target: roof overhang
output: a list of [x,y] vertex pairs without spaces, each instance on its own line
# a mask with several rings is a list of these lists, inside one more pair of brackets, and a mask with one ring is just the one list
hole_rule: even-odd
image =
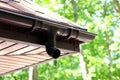
[[[24,3],[27,3],[28,5],[28,1],[24,0],[0,0],[0,75],[3,75],[7,73],[11,72],[27,67],[53,59],[53,58],[47,55],[46,53],[50,54],[51,56],[51,50],[47,50],[48,49],[51,47],[59,49],[61,52],[60,57],[61,57],[75,53],[79,50],[79,44],[87,42],[92,40],[95,36],[95,34],[89,32],[85,29],[81,28],[77,25],[73,23],[66,19],[62,18],[58,16],[50,16],[54,18],[56,17],[58,19],[52,19],[47,16],[47,15],[42,13],[42,12],[34,10],[32,11],[27,11],[26,13],[27,8],[26,8]],[[48,45],[46,45],[46,42],[48,42]],[[20,10],[22,8],[25,10]],[[32,12],[35,11],[35,13]],[[32,7],[31,3],[30,4]],[[49,35],[44,35],[47,34]]]

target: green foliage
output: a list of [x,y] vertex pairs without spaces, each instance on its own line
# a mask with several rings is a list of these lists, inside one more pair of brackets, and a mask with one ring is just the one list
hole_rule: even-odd
[[8,74],[4,76],[0,77],[0,80],[28,80],[28,69],[23,69],[25,70],[20,70],[10,74]]
[[72,59],[77,57],[76,56],[68,56],[70,57],[59,59],[57,60],[57,64],[55,67],[53,62],[45,63],[41,65],[38,66],[38,70],[40,75],[39,74],[39,79],[48,80],[46,79],[50,80],[54,80],[55,78],[61,80],[69,80],[67,79],[72,80],[77,80],[81,78],[78,76],[81,76],[80,72],[78,71],[79,67],[79,63],[78,59]]

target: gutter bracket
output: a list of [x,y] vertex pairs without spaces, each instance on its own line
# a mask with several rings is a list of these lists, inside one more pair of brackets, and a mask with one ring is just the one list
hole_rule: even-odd
[[41,29],[41,28],[43,25],[42,20],[38,26],[38,20],[36,19],[32,21],[34,22],[33,23],[31,28],[31,32],[33,32],[33,31]]
[[36,20],[37,19],[33,20],[33,25],[32,23],[31,32],[32,32],[36,30],[37,30],[37,25],[38,21]]

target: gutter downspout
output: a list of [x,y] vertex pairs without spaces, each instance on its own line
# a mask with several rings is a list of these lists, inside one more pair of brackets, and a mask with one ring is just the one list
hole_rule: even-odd
[[47,40],[45,44],[46,49],[47,53],[47,54],[56,59],[57,58],[59,57],[61,52],[60,51],[60,50],[56,48],[56,39],[57,29],[53,28],[55,29],[51,28],[49,28],[47,32],[47,37],[46,35],[47,39]]
[[[61,51],[60,50],[56,48],[56,36],[58,29],[54,27],[45,27],[43,25],[42,21],[41,24],[42,27],[38,26],[37,27],[38,21],[36,20],[33,21],[32,30],[30,31],[34,31],[38,29],[39,34],[41,30],[44,32],[41,34],[44,34],[40,37],[42,37],[42,40],[45,46],[47,54],[51,56],[51,57],[56,59],[57,58],[60,56]],[[43,28],[42,30],[43,26],[44,28],[44,30]],[[40,30],[39,31],[39,29],[40,29]],[[38,37],[39,37],[39,36],[38,35]]]

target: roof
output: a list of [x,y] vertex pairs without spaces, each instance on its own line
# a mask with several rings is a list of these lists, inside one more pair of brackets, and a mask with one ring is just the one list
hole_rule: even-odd
[[79,25],[78,25],[75,23],[74,23],[71,21],[57,14],[52,12],[45,8],[41,6],[37,5],[29,0],[0,0],[1,1],[4,3],[0,3],[0,6],[3,8],[8,10],[8,9],[21,14],[31,17],[37,18],[41,18],[48,21],[55,22],[56,23],[65,25],[71,27],[76,27],[80,28]]
[[[34,3],[28,0],[0,0],[0,33],[1,31],[0,38],[0,75],[2,75],[21,69],[34,65],[50,60],[54,59],[52,58],[45,53],[47,53],[45,47],[44,43],[43,45],[42,38],[45,36],[41,36],[43,30],[50,29],[48,28],[53,28],[57,29],[56,38],[56,47],[60,49],[61,52],[60,57],[71,54],[74,54],[79,48],[79,44],[90,41],[95,38],[95,34],[89,32],[85,29],[82,28],[78,25],[65,18],[62,17],[50,11],[49,10],[37,5]],[[38,39],[39,41],[40,39],[41,43],[38,43]],[[36,30],[32,32],[31,30]],[[39,36],[37,31],[39,31]]]

